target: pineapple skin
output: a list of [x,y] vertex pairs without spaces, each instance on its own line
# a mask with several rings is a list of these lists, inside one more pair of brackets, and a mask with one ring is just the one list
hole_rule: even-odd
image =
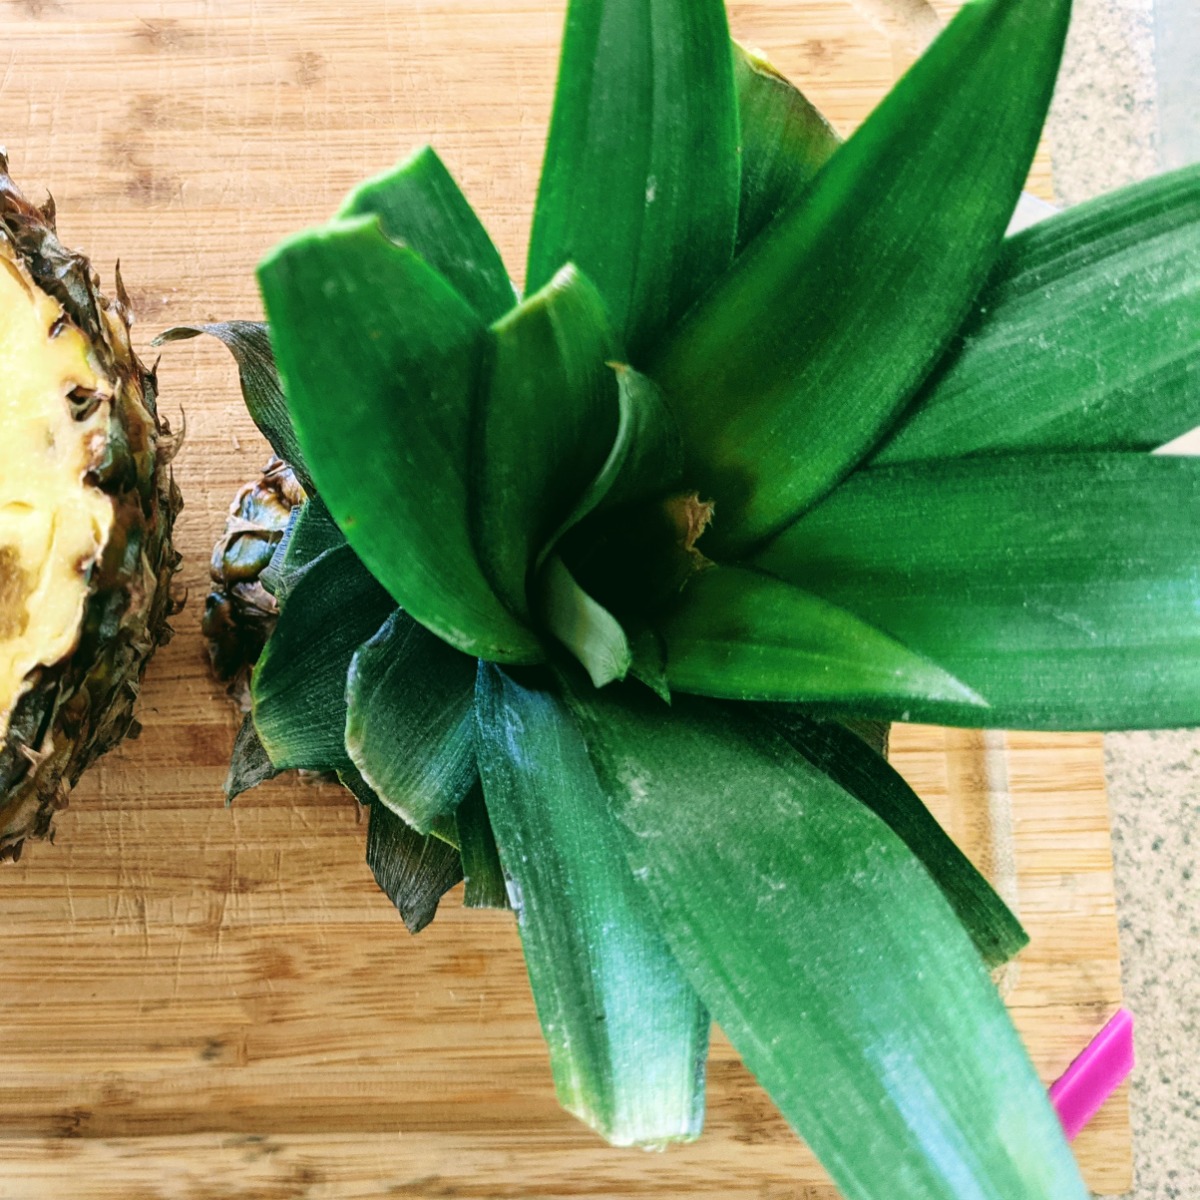
[[140,729],[132,715],[144,670],[155,649],[171,637],[168,619],[181,606],[172,596],[172,579],[180,560],[170,537],[182,501],[169,464],[179,443],[157,411],[157,381],[134,354],[130,340],[131,311],[118,269],[115,300],[103,296],[89,261],[63,247],[56,234],[53,200],[39,208],[26,201],[9,176],[7,160],[0,151],[0,254],[20,264],[41,290],[55,299],[88,340],[94,358],[115,386],[102,459],[88,481],[113,501],[114,522],[102,555],[92,568],[87,597],[74,648],[57,662],[36,669],[29,678],[31,686],[18,701],[0,749],[0,861],[18,858],[26,839],[49,836],[55,812],[66,805],[70,790],[94,759]]
[[284,535],[292,510],[305,502],[306,494],[289,463],[272,456],[259,478],[243,485],[231,503],[225,529],[213,548],[210,571],[213,587],[206,600],[202,626],[213,670],[244,713],[250,710],[249,676],[278,618],[278,602],[259,579]]

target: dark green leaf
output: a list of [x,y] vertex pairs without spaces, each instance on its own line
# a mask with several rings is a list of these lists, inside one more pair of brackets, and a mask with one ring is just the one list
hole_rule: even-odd
[[313,495],[303,504],[293,509],[285,533],[261,579],[265,587],[282,602],[286,597],[291,585],[302,570],[323,553],[346,545],[345,537],[318,496]]
[[783,209],[798,198],[837,149],[842,140],[813,105],[761,55],[734,43],[734,77],[737,94],[741,139],[741,197],[739,211],[737,249],[740,253]]
[[886,758],[889,750],[891,723],[867,718],[852,718],[842,717],[839,723],[851,732],[878,754]]
[[430,826],[431,835],[452,846],[456,849],[460,849],[460,842],[456,814],[445,814],[433,819]]
[[991,266],[1033,156],[1053,86],[1069,11],[1069,0],[973,0],[823,169],[809,190],[765,231],[670,337],[647,371],[664,388],[679,421],[689,462],[689,482],[717,504],[718,518],[706,549],[712,557],[732,556],[759,542],[822,496],[866,454],[929,372],[965,317]]
[[757,556],[756,564],[783,578],[793,579],[933,659],[984,697],[990,707],[983,711],[955,704],[913,702],[910,718],[977,727],[1072,729],[1163,727],[1200,724],[1200,572],[1197,568],[1196,532],[1200,525],[1200,460],[1133,454],[1052,456],[1031,454],[934,461],[859,472]]
[[247,713],[236,737],[224,788],[226,803],[231,803],[239,795],[278,775],[280,771],[274,767],[258,736],[251,713]]
[[902,717],[916,700],[973,706],[983,721],[987,706],[969,688],[937,665],[849,611],[760,571],[739,567],[715,567],[689,582],[676,608],[657,624],[666,646],[666,675],[672,690],[739,700],[786,700],[890,717]]
[[276,353],[296,431],[322,498],[364,563],[407,612],[445,640],[468,653],[508,661],[538,660],[542,652],[535,636],[515,620],[495,595],[478,562],[469,530],[467,484],[470,431],[487,333],[465,301],[411,249],[387,240],[374,217],[340,222],[296,236],[275,250],[258,269]]
[[559,538],[591,516],[667,493],[679,483],[683,469],[683,450],[677,427],[665,398],[651,380],[624,364],[612,364],[616,374],[619,419],[615,438],[599,472],[586,489],[573,510],[548,542],[543,559]]
[[476,779],[474,740],[474,699],[475,661],[456,651],[398,609],[353,655],[345,683],[346,712],[345,745],[350,757],[380,800],[420,832],[429,832],[433,819],[453,812]]
[[260,740],[276,769],[299,768],[315,770],[339,769],[350,763],[345,746],[347,672],[356,649],[377,631],[396,606],[386,591],[372,578],[348,546],[326,552],[295,578],[273,631],[255,667],[251,683],[254,723]]
[[670,704],[671,700],[670,688],[666,670],[666,647],[661,635],[653,628],[645,627],[629,640],[632,658],[629,674],[646,686],[665,703]]
[[877,465],[985,452],[1152,450],[1200,424],[1200,167],[1193,167],[1118,191],[1049,219],[1008,240],[987,287],[949,355],[915,401],[904,422],[875,458]]
[[538,579],[537,609],[547,629],[584,665],[595,687],[599,687],[624,678],[631,666],[632,653],[622,626],[612,614],[584,591],[558,556],[552,556],[542,567]]
[[628,872],[618,828],[599,787],[575,722],[554,693],[523,688],[495,667],[481,663],[477,694],[480,768],[489,812],[510,888],[538,1012],[549,1047],[557,1094],[563,1106],[615,1144],[658,1145],[699,1135],[703,1115],[703,1072],[708,1040],[708,1018],[664,944],[642,892]]
[[336,773],[339,782],[352,794],[359,806],[367,809],[379,803],[379,799],[366,781],[352,764],[347,762],[345,766],[339,769]]
[[345,201],[338,215],[347,218],[376,213],[388,238],[405,242],[449,281],[486,324],[499,319],[516,301],[515,293],[499,254],[484,227],[435,151],[427,145],[395,168],[358,186]]
[[467,795],[457,809],[456,816],[464,876],[464,906],[470,908],[508,909],[509,905],[506,885],[495,839],[486,807],[482,787],[477,784]]
[[275,546],[270,559],[259,575],[259,579],[266,591],[278,599],[284,588],[284,560],[299,517],[305,505],[298,505],[293,507],[289,514],[287,523],[280,539]]
[[678,697],[667,721],[654,697],[623,690],[573,695],[597,772],[626,828],[628,861],[654,904],[668,942],[722,1029],[790,1123],[812,1148],[848,1200],[1080,1200],[1087,1197],[1058,1121],[981,961],[939,889],[905,846],[874,813],[790,748],[787,742],[745,709]]
[[415,934],[428,925],[435,915],[441,897],[463,878],[459,852],[437,837],[420,835],[382,804],[370,804],[366,858],[378,884],[396,907],[410,933]]
[[168,329],[154,339],[153,345],[189,339],[204,334],[210,334],[224,343],[237,363],[244,402],[250,415],[277,455],[290,464],[305,490],[312,493],[312,480],[295,434],[277,372],[267,325],[259,322],[230,321],[196,326],[177,326]]
[[1028,944],[1028,936],[1003,900],[955,844],[905,780],[857,734],[834,722],[823,722],[773,706],[767,710],[767,717],[793,748],[817,768],[879,816],[921,862],[946,897],[988,967],[1004,964]]
[[619,339],[636,361],[730,264],[735,242],[739,185],[737,115],[727,21],[722,0],[571,0],[567,13],[557,91],[529,249],[527,289],[541,288],[568,261],[579,266],[600,289]]
[[590,282],[573,267],[566,267],[546,286],[493,326],[492,369],[472,458],[473,522],[479,556],[498,594],[515,614],[529,618],[527,588],[535,560],[604,464],[618,430],[617,386],[608,363],[617,353],[602,300]]
[[296,572],[327,551],[345,546],[346,539],[319,496],[313,496],[299,508],[295,522],[291,527],[284,554],[283,567],[286,572]]

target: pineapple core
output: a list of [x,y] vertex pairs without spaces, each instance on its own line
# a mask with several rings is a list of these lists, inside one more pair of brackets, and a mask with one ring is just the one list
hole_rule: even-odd
[[[104,453],[112,389],[90,364],[87,338],[65,319],[61,306],[38,288],[0,242],[0,738],[6,735],[16,702],[31,685],[30,674],[40,665],[52,665],[68,655],[76,644],[89,590],[91,569],[106,544],[114,519],[112,501],[86,478]],[[71,395],[101,397],[80,420],[72,410]]]

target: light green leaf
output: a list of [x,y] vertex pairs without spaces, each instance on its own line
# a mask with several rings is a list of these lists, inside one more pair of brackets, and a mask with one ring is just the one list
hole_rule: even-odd
[[938,360],[986,278],[1031,162],[1052,90],[1070,9],[1069,0],[972,0],[848,142],[834,154],[808,191],[763,233],[677,329],[645,369],[665,390],[679,422],[688,456],[688,480],[718,506],[708,554],[718,558],[735,556],[769,536],[830,490],[872,447]]
[[566,262],[576,263],[597,286],[607,305],[619,341],[628,347],[634,363],[727,267],[733,256],[738,206],[738,127],[728,29],[723,0],[572,0],[568,7],[554,110],[534,217],[527,268],[527,290],[541,288]]
[[373,217],[333,223],[283,242],[259,267],[259,278],[272,327],[272,340],[296,430],[321,496],[361,559],[408,613],[463,652],[506,661],[537,661],[542,653],[536,637],[507,611],[482,573],[469,531],[467,480],[470,435],[487,331],[465,301],[411,249],[388,240]]
[[1055,730],[1149,728],[1200,724],[1200,579],[1195,538],[1200,522],[1200,460],[1133,454],[1056,456],[1031,454],[942,460],[858,472],[821,505],[779,536],[755,558],[756,566],[805,586],[937,662],[987,699],[988,710],[914,701],[910,718],[941,723]]
[[882,821],[744,708],[678,697],[667,721],[654,697],[622,691],[571,694],[598,775],[627,831],[626,852],[676,956],[725,1033],[794,1129],[812,1148],[848,1200],[1085,1200],[1086,1194],[1054,1112],[979,958],[942,894],[912,854]]
[[481,663],[477,695],[480,767],[488,809],[510,889],[538,1013],[549,1048],[559,1103],[616,1145],[656,1145],[697,1137],[702,1126],[704,1065],[708,1040],[708,1017],[665,946],[641,890],[629,873],[622,849],[622,837],[599,787],[575,722],[554,693],[521,686],[496,667]]
[[384,233],[394,241],[403,241],[446,278],[486,324],[499,319],[517,300],[502,260],[480,220],[433,148],[425,145],[397,167],[359,185],[348,197],[337,214],[341,219],[376,214]]
[[632,654],[623,628],[613,616],[582,589],[558,556],[548,559],[538,575],[538,611],[547,628],[583,664],[595,686],[599,687],[624,678],[631,666]]
[[153,339],[154,346],[207,334],[216,337],[229,349],[238,367],[243,400],[252,419],[278,456],[291,465],[302,486],[311,494],[313,486],[304,457],[294,431],[276,368],[267,325],[259,322],[230,321],[196,326],[185,325],[169,328]]
[[416,934],[433,920],[441,897],[463,878],[458,850],[438,838],[419,834],[381,803],[370,804],[366,857],[377,883],[396,907],[410,933]]
[[718,566],[696,577],[687,586],[677,606],[656,625],[666,644],[666,677],[673,690],[738,700],[795,701],[898,719],[908,714],[914,700],[973,706],[983,720],[987,702],[936,664],[853,614],[809,592],[754,569]]
[[784,208],[795,201],[814,179],[842,141],[822,115],[763,55],[734,43],[734,77],[737,94],[741,140],[741,196],[739,210],[737,249],[740,253]]
[[1028,944],[1029,938],[1007,905],[946,833],[907,782],[856,733],[835,722],[818,721],[801,713],[770,706],[764,714],[788,743],[820,771],[878,815],[921,862],[945,896],[988,967],[996,967],[1008,961]]
[[1125,188],[1045,220],[1007,241],[990,281],[949,353],[874,461],[877,465],[985,452],[1151,450],[1200,425],[1200,174],[1199,165]]
[[473,524],[479,556],[498,594],[516,615],[529,619],[528,583],[536,559],[605,462],[617,432],[618,411],[617,386],[608,363],[617,352],[602,300],[590,282],[574,267],[564,267],[549,284],[493,326],[492,368],[472,457]]
[[464,876],[464,907],[479,908],[508,909],[509,904],[505,880],[482,788],[477,782],[458,807],[456,817]]
[[365,569],[348,546],[328,551],[307,566],[294,580],[275,627],[255,667],[251,680],[254,726],[275,769],[334,770],[350,765],[343,738],[346,724],[346,676],[355,650],[376,632],[396,606],[393,600]]
[[345,746],[350,758],[381,801],[420,833],[429,832],[436,817],[452,814],[476,779],[473,702],[476,662],[454,650],[402,611],[396,609],[372,637],[354,652],[345,681]]

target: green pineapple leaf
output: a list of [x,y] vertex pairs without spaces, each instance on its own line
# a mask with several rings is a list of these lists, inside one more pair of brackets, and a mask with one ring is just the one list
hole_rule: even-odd
[[551,281],[493,326],[492,363],[472,456],[473,522],[479,556],[498,594],[516,615],[529,622],[528,585],[537,557],[604,464],[617,431],[618,409],[617,386],[608,363],[618,353],[602,300],[592,284],[575,267],[564,267]]
[[499,254],[481,222],[435,151],[427,145],[395,168],[359,185],[347,198],[337,215],[344,219],[375,215],[388,238],[406,243],[453,286],[486,324],[499,319],[516,302],[516,295]]
[[452,814],[477,778],[474,743],[474,699],[475,661],[454,650],[398,609],[354,653],[344,677],[346,723],[343,737],[348,755],[379,799],[418,832],[428,833],[435,818]]
[[761,55],[734,43],[734,77],[738,102],[741,150],[741,191],[738,220],[737,253],[741,253],[775,218],[805,191],[841,143],[839,136],[811,103]]
[[570,698],[602,784],[624,828],[627,857],[681,966],[727,1036],[796,1131],[809,1143],[848,1200],[963,1200],[1084,1200],[1087,1195],[1047,1098],[979,957],[943,896],[914,856],[877,816],[746,709],[677,697],[668,722],[650,695],[572,690]]
[[584,492],[574,509],[550,538],[542,555],[542,561],[565,535],[589,517],[621,506],[632,505],[677,488],[683,472],[683,451],[677,427],[666,400],[650,379],[624,364],[612,364],[617,383],[618,421],[616,436],[600,470]]
[[[886,758],[889,751],[891,727],[890,722],[870,718],[850,717],[844,715],[839,718],[838,723],[856,736],[876,753]],[[778,707],[786,714],[790,711],[799,711],[806,706],[791,706],[784,704]]]
[[288,524],[270,562],[260,577],[264,587],[283,603],[292,584],[305,567],[326,552],[346,545],[344,536],[319,496],[312,495],[305,503],[294,508],[289,516]]
[[621,834],[610,813],[575,722],[554,691],[522,686],[497,667],[482,663],[477,688],[480,770],[489,814],[512,897],[538,1014],[550,1049],[552,1071],[560,1103],[616,1145],[656,1145],[698,1137],[702,1123],[704,1067],[708,1044],[709,1018],[663,942],[645,896],[626,867]]
[[508,909],[509,905],[506,883],[481,784],[478,780],[456,810],[456,824],[464,876],[463,905],[469,908]]
[[643,3],[572,3],[568,5],[556,96],[528,253],[527,291],[539,289],[566,263],[575,263],[596,284],[607,305],[618,340],[628,348],[634,364],[728,266],[733,256],[739,197],[737,109],[727,20],[722,0],[649,0]]
[[673,690],[739,700],[802,702],[840,711],[849,710],[905,720],[914,702],[951,704],[975,712],[980,722],[987,717],[987,701],[937,664],[856,615],[808,591],[753,568],[720,565],[701,574],[687,586],[676,608],[656,624],[666,646],[666,678]]
[[665,389],[681,427],[691,480],[720,513],[706,552],[717,558],[740,554],[780,528],[832,488],[873,446],[947,346],[989,271],[1031,163],[1053,85],[1069,14],[1069,0],[972,0],[848,142],[835,153],[808,191],[769,226],[664,344],[645,369]]
[[271,335],[295,427],[321,496],[363,562],[411,616],[464,652],[505,661],[539,661],[543,655],[537,637],[508,612],[488,583],[475,552],[468,521],[469,442],[488,331],[465,301],[413,250],[388,240],[374,217],[364,217],[300,234],[276,249],[258,269],[268,315],[277,323]]
[[[847,144],[767,62],[732,45],[718,0],[569,0],[557,98],[528,255],[529,300],[518,306],[498,253],[444,166],[428,148],[355,192],[332,224],[284,244],[259,272],[289,411],[269,418],[302,449],[316,487],[266,570],[283,612],[253,679],[254,715],[239,737],[232,787],[290,765],[332,769],[371,810],[367,858],[412,929],[429,921],[441,895],[464,875],[467,906],[514,906],[561,1102],[614,1143],[658,1145],[700,1132],[709,1004],[736,1047],[851,1200],[1081,1200],[1084,1194],[1057,1121],[982,966],[1007,960],[1026,940],[1017,919],[875,749],[880,718],[1041,728],[1185,724],[1200,721],[1200,581],[1194,568],[1200,463],[1143,453],[1195,423],[1198,174],[1184,171],[1003,239],[1046,113],[1070,0],[969,0],[946,32]],[[588,672],[547,670],[564,643]]]
[[913,701],[910,719],[962,725],[1055,730],[1166,727],[1195,723],[1200,710],[1200,580],[1196,567],[1196,531],[1200,526],[1200,460],[1136,454],[1025,455],[942,460],[861,471],[761,552],[754,562],[780,578],[795,580],[938,663],[989,700],[986,711],[952,703]]
[[248,412],[277,455],[290,464],[301,484],[310,494],[313,490],[312,480],[292,424],[287,402],[280,384],[267,325],[261,322],[228,321],[195,326],[185,325],[169,328],[154,338],[153,346],[189,339],[206,334],[216,337],[229,349],[238,367],[242,396]]
[[817,721],[804,713],[776,708],[766,709],[765,716],[788,743],[822,773],[859,800],[886,823],[920,861],[945,896],[989,969],[1009,961],[1028,944],[1029,938],[1008,906],[946,833],[902,776],[857,734],[833,721]]
[[599,687],[624,678],[632,665],[632,652],[624,629],[614,616],[583,589],[559,557],[554,555],[543,565],[538,577],[537,610],[546,626],[586,669],[595,687]]
[[379,886],[394,904],[410,933],[417,934],[434,918],[441,897],[463,878],[459,851],[436,837],[420,835],[380,802],[368,806],[367,862]]
[[254,725],[252,714],[246,713],[235,739],[229,768],[223,790],[228,804],[245,792],[277,776],[280,772],[271,762]]
[[879,465],[984,452],[1151,450],[1200,425],[1200,372],[1195,351],[1200,330],[1200,169],[1198,165],[1125,188],[1043,221],[1007,241],[989,283],[947,357],[914,402],[903,423],[872,461]]
[[251,679],[252,713],[258,736],[275,769],[339,770],[352,764],[345,747],[346,709],[346,675],[355,652],[381,627],[395,607],[394,601],[359,561],[349,546],[328,551],[303,569],[290,588],[275,627],[257,663]]

